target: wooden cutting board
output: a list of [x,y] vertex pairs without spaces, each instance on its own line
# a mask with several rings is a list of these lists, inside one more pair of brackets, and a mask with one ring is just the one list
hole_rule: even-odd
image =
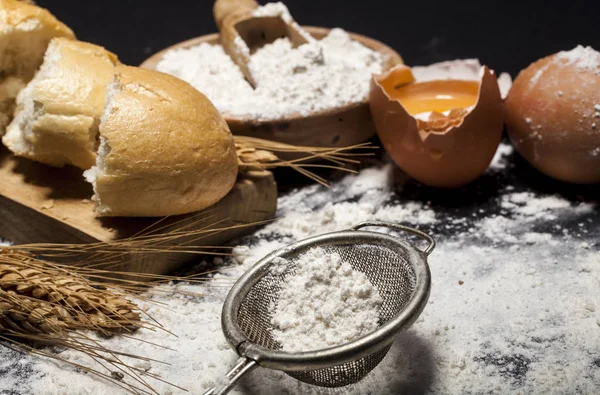
[[[42,243],[85,243],[108,242],[133,236],[156,223],[161,218],[99,218],[95,216],[92,203],[89,199],[93,194],[91,185],[84,180],[80,170],[74,167],[54,168],[25,159],[13,157],[5,147],[0,147],[0,236],[17,244]],[[277,187],[272,173],[267,171],[255,171],[241,174],[231,192],[218,203],[203,212],[165,218],[160,223],[160,232],[164,233],[184,227],[188,230],[202,229],[219,221],[218,228],[253,223],[273,218],[277,204]],[[160,274],[165,274],[180,267],[195,256],[178,252],[133,253],[121,255],[118,262],[111,265],[111,270]],[[249,232],[252,227],[242,227],[211,234],[188,245],[219,246],[234,238]],[[179,244],[187,240],[178,239],[172,243]]]

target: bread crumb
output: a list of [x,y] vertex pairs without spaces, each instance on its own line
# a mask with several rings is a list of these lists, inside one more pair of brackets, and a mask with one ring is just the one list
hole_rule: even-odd
[[464,281],[463,280],[459,280],[458,283],[459,285],[463,285],[464,283]]
[[111,377],[116,380],[121,381],[123,380],[124,376],[124,374],[120,372],[116,371],[112,371],[111,373]]
[[55,204],[54,200],[53,199],[49,199],[49,200],[44,201],[40,207],[43,210],[48,210],[53,208]]

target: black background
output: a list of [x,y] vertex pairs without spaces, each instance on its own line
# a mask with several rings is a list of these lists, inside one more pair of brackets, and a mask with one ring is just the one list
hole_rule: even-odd
[[[496,2],[492,1],[412,0],[366,0],[362,1],[344,0],[285,0],[296,20],[301,24],[331,27],[341,27],[346,30],[364,34],[384,42],[398,51],[409,65],[419,65],[456,58],[476,57],[499,72],[506,71],[513,75],[536,59],[561,50],[571,49],[578,44],[588,45],[600,50],[600,0],[578,1],[552,1],[530,0]],[[152,53],[183,40],[217,31],[212,16],[212,0],[135,1],[115,0],[94,1],[76,0],[39,0],[37,4],[47,8],[74,30],[79,39],[103,45],[117,54],[124,63],[135,65],[140,63]]]

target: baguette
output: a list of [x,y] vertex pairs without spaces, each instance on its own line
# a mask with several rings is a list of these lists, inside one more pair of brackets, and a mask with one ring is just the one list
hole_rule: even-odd
[[52,38],[57,37],[75,38],[73,32],[65,25],[56,19],[50,12],[37,6],[14,0],[0,0],[0,135],[4,134],[6,127],[11,120],[15,104],[15,100],[20,90],[32,79],[42,62],[46,48]]
[[[18,45],[12,47],[20,53],[11,59],[21,58],[21,63],[37,54],[39,59],[22,68],[14,67],[0,86],[0,94],[5,91],[13,97],[20,91],[16,116],[2,140],[15,154],[55,166],[74,165],[84,170],[84,176],[93,186],[96,211],[99,216],[125,216],[148,217],[183,214],[198,211],[211,206],[225,196],[234,185],[238,171],[237,155],[233,138],[222,116],[208,99],[186,82],[160,72],[121,65],[113,54],[96,45],[75,41],[67,27],[56,21],[54,29],[48,28],[45,41],[34,35],[30,39],[38,39],[32,47],[25,50]],[[0,0],[0,8],[15,5],[37,8],[11,0]],[[39,8],[39,17],[52,18],[48,12]],[[33,79],[34,72],[41,64],[40,70]],[[37,20],[33,25],[45,25]]]
[[117,62],[116,56],[101,47],[89,43],[61,38],[54,38],[50,43],[45,55],[43,64],[33,80],[22,90],[17,99],[17,109],[15,117],[8,127],[2,142],[15,154],[53,166],[73,165],[85,170],[95,165],[96,157],[98,128],[104,107],[106,86],[112,80],[114,66]]
[[239,170],[233,137],[220,113],[206,97],[186,82],[161,72],[122,65],[116,65],[114,78],[107,88],[105,108],[99,128],[100,143],[95,166],[83,174],[93,186],[97,213],[101,216],[134,216],[141,217],[183,214],[198,211],[211,206],[225,196],[234,185]]

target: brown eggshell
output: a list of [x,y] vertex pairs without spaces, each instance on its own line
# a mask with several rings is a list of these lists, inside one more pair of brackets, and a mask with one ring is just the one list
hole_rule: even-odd
[[[445,61],[424,66],[415,66],[410,69],[418,82],[433,80],[447,79],[460,80],[480,80],[480,70],[482,66],[479,59],[457,59],[455,60]],[[510,74],[504,72],[499,74],[497,79],[502,98],[505,99],[512,85],[512,79]]]
[[547,175],[563,181],[586,184],[600,182],[600,106],[596,110],[594,105],[600,105],[600,68],[596,70],[585,70],[573,62],[559,58],[558,53],[535,62],[520,73],[514,82],[506,101],[506,119],[509,136],[517,151],[536,168]]
[[398,100],[391,99],[384,87],[390,88],[389,80],[398,80],[398,74],[406,74],[407,66],[398,66],[387,73],[373,77],[371,85],[370,100],[371,111],[378,134],[386,150],[399,167],[410,176],[425,184],[436,187],[450,188],[464,185],[478,178],[488,167],[496,151],[502,136],[504,122],[503,103],[495,75],[485,65],[481,70],[481,80],[476,104],[472,110],[452,110],[451,114],[435,123],[430,121],[438,114],[434,114],[428,123],[419,121],[408,113]]

